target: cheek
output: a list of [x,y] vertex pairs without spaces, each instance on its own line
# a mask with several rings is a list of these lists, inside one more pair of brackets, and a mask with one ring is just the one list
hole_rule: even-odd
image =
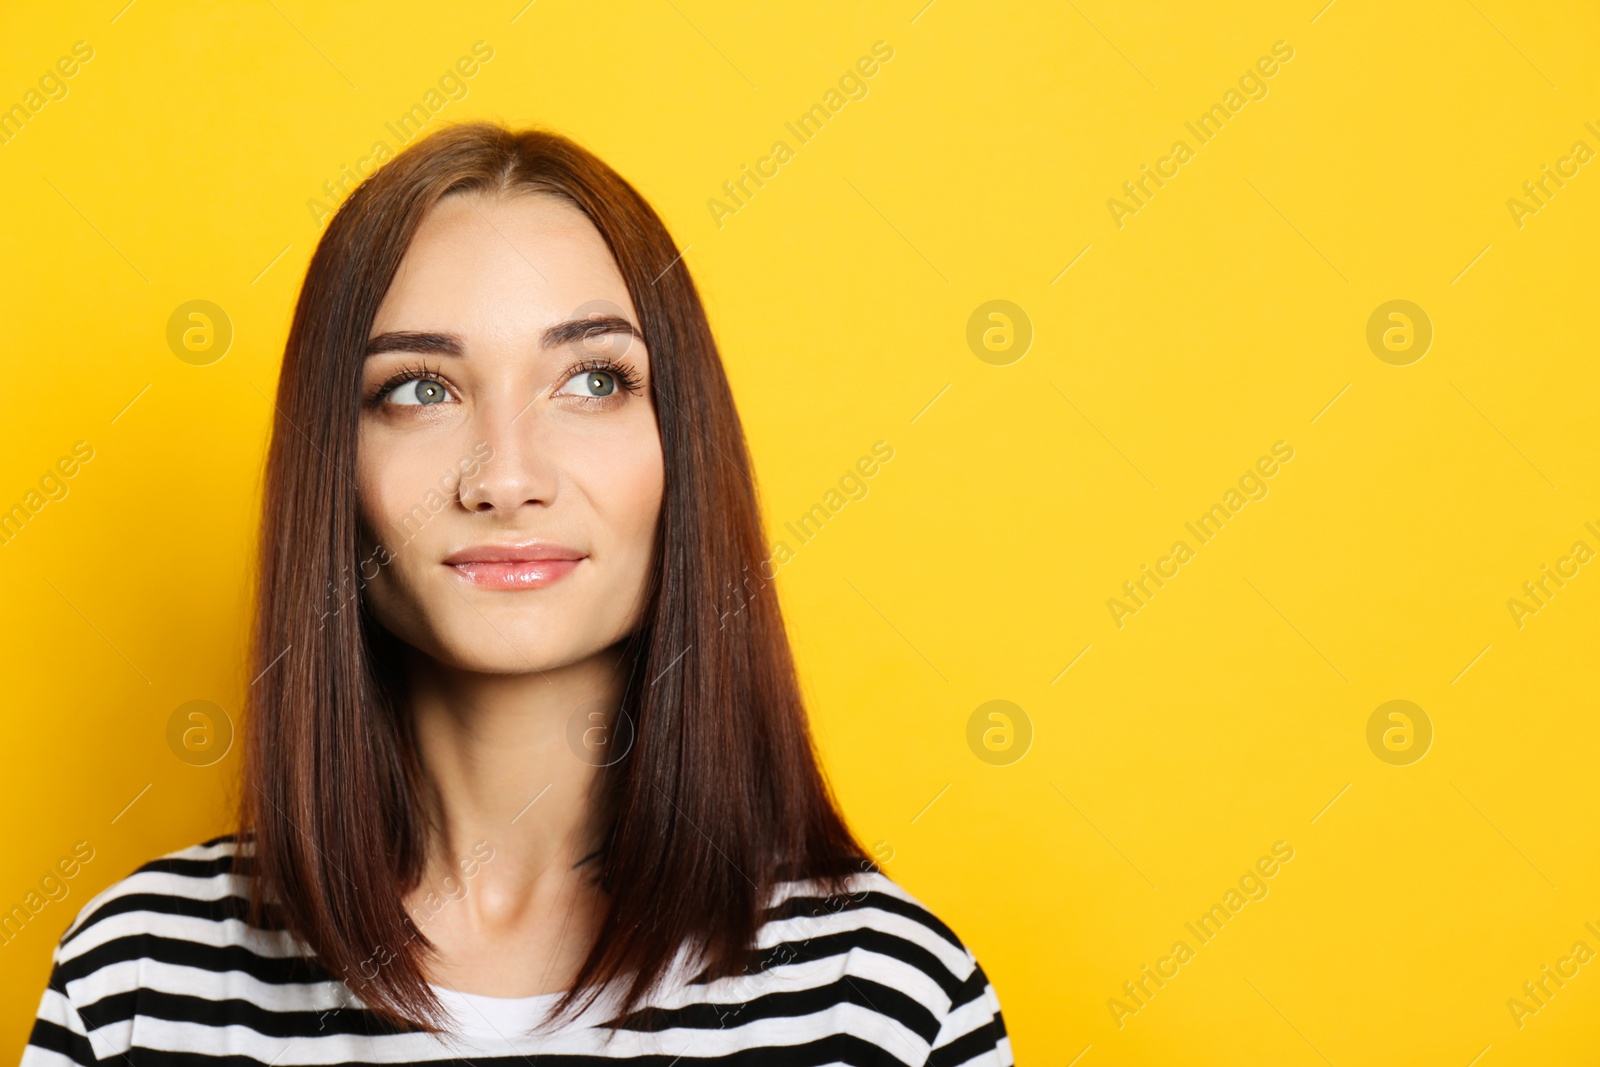
[[404,559],[409,543],[438,509],[443,499],[429,474],[439,465],[430,456],[413,449],[406,449],[375,435],[370,438],[364,436],[359,447],[356,477],[359,511],[364,539],[364,557],[372,552],[372,542],[380,542],[388,549],[388,556]]
[[658,439],[642,450],[633,466],[619,477],[619,501],[624,511],[628,527],[634,532],[636,542],[642,554],[649,555],[661,507],[664,487],[663,458]]
[[623,444],[589,467],[586,473],[586,492],[604,526],[600,533],[610,544],[613,552],[632,558],[642,565],[650,556],[664,488],[664,467],[659,438],[652,436]]

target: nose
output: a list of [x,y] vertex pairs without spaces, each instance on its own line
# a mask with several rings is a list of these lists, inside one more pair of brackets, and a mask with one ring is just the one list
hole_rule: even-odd
[[557,475],[554,452],[536,400],[502,391],[495,396],[483,398],[473,421],[475,439],[489,443],[489,455],[471,474],[463,472],[458,491],[462,505],[469,511],[513,515],[525,504],[549,506],[555,498]]

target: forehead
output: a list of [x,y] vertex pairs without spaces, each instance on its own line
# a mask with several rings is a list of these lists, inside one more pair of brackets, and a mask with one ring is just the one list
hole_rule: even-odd
[[379,309],[372,334],[399,329],[449,329],[468,334],[524,336],[592,309],[598,302],[616,305],[624,316],[637,324],[636,313],[616,262],[596,227],[577,207],[550,194],[491,195],[468,193],[443,197],[421,222]]

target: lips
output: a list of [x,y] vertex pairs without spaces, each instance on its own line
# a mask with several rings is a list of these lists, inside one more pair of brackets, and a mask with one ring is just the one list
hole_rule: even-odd
[[587,554],[556,543],[542,540],[531,540],[525,542],[501,544],[485,544],[461,550],[446,558],[443,562],[452,565],[467,563],[514,563],[539,561],[580,560]]
[[460,550],[442,561],[467,583],[482,588],[524,590],[543,588],[570,574],[586,557],[586,553],[552,542],[537,540],[511,544],[484,544]]

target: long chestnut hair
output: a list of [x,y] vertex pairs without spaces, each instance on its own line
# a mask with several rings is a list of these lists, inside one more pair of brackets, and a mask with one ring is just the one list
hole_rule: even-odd
[[407,651],[371,617],[357,587],[348,610],[337,610],[361,569],[355,470],[362,361],[375,314],[421,221],[441,197],[462,192],[559,195],[585,213],[605,240],[631,295],[650,357],[666,477],[648,596],[638,627],[625,641],[629,674],[621,709],[635,737],[626,757],[602,769],[599,785],[608,833],[599,862],[606,911],[597,939],[549,1022],[577,1015],[606,987],[623,989],[617,1020],[643,1005],[686,945],[704,962],[703,980],[746,971],[771,890],[786,878],[816,879],[822,893],[844,893],[850,873],[877,869],[844,823],[815,756],[776,593],[764,568],[764,540],[746,440],[698,291],[664,222],[632,186],[591,152],[553,132],[472,122],[446,127],[402,151],[363,182],[336,211],[312,256],[287,337],[265,477],[239,819],[239,864],[250,873],[250,922],[287,931],[314,950],[316,964],[349,986],[381,1026],[442,1032],[448,1018],[425,977],[424,958],[433,949],[405,911],[401,898],[419,883],[430,830],[422,798],[427,795],[397,658]]

